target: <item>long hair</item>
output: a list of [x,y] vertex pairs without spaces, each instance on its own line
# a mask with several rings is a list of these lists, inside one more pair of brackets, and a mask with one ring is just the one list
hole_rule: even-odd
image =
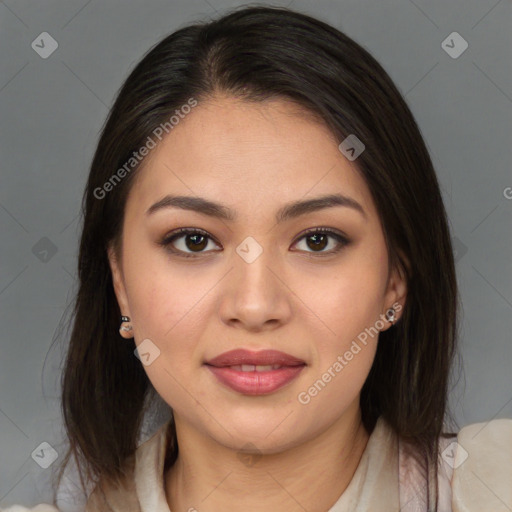
[[[381,415],[399,435],[414,444],[430,466],[436,467],[438,443],[446,417],[450,370],[456,350],[458,302],[455,268],[447,217],[433,165],[417,124],[403,97],[381,65],[361,46],[340,31],[317,19],[284,8],[244,7],[211,22],[196,23],[177,30],[150,49],[125,80],[106,121],[94,155],[82,203],[83,224],[78,261],[79,283],[73,314],[73,325],[62,381],[62,410],[69,446],[64,465],[72,455],[79,464],[81,480],[120,479],[136,449],[147,397],[154,391],[139,361],[133,356],[133,346],[118,337],[120,312],[113,289],[106,248],[112,242],[119,247],[126,198],[143,160],[104,193],[105,185],[113,176],[174,112],[194,99],[200,104],[221,92],[253,103],[278,98],[292,100],[306,112],[322,120],[339,142],[354,133],[366,146],[354,163],[367,184],[378,211],[389,255],[390,267],[399,268],[406,275],[408,292],[402,317],[393,327],[381,333],[373,365],[362,389],[360,403],[364,425],[370,433]],[[173,422],[168,458],[172,465],[178,450]]]

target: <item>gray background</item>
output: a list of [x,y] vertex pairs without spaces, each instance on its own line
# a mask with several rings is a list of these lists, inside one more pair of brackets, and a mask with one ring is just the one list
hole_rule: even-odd
[[[76,290],[75,272],[79,226],[78,215],[81,196],[99,131],[118,88],[145,51],[164,36],[187,23],[219,14],[243,2],[216,0],[126,2],[89,0],[31,2],[19,0],[0,1],[0,173],[0,314],[1,322],[0,361],[0,507],[19,502],[28,506],[51,499],[50,469],[42,469],[30,455],[43,442],[48,442],[62,456],[64,451],[59,406],[59,374],[66,332],[55,342],[60,321]],[[501,417],[512,417],[512,346],[510,333],[512,326],[512,188],[511,157],[512,100],[512,6],[510,0],[328,0],[311,2],[286,0],[272,5],[286,5],[329,22],[363,45],[378,59],[403,93],[420,126],[439,177],[457,251],[457,269],[464,310],[461,345],[465,375],[451,392],[451,404],[460,426]],[[458,58],[451,58],[440,44],[455,30],[470,44]],[[43,32],[48,32],[58,43],[58,49],[45,60],[30,45]]]

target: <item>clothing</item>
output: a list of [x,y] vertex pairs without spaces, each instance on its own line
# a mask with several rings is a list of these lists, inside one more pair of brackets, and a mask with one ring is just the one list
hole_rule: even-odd
[[[440,496],[438,512],[510,512],[512,508],[512,419],[499,419],[488,422],[470,425],[461,429],[456,437],[440,440],[440,458],[438,482]],[[427,500],[425,481],[425,469],[417,462],[409,445],[399,440],[387,422],[381,416],[371,434],[355,473],[347,488],[328,512],[390,512],[399,510],[403,512],[425,512]],[[133,475],[121,488],[107,489],[104,494],[98,485],[87,501],[86,512],[171,512],[166,501],[163,483],[164,461],[167,445],[167,424],[163,424],[154,435],[136,450]]]
[[54,506],[46,504],[40,504],[35,507],[29,509],[19,505],[13,505],[6,509],[0,509],[0,512],[60,512]]
[[[456,437],[440,439],[440,457],[438,482],[440,498],[437,512],[512,512],[512,419],[499,419],[488,422],[469,425],[461,429]],[[416,459],[410,446],[399,439],[381,416],[372,432],[354,475],[346,489],[328,512],[427,512],[426,469]],[[148,440],[139,446],[132,460],[133,464],[122,486],[115,488],[96,487],[90,495],[84,512],[171,512],[166,501],[163,483],[165,455],[167,450],[167,423],[164,423]],[[57,510],[46,505],[40,505],[40,509],[13,508],[10,512],[53,512]]]

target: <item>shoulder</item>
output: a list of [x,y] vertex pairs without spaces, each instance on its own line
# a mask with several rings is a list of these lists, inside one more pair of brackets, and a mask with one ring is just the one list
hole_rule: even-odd
[[512,510],[512,419],[496,419],[487,422],[477,423],[466,426],[459,431],[456,441],[450,443],[442,453],[443,460],[454,470],[451,482],[453,512],[466,512],[488,510],[496,512]]
[[137,497],[133,473],[133,462],[124,477],[115,482],[104,479],[99,481],[88,498],[86,505],[85,512],[116,512],[124,510],[129,510],[135,512],[140,510]]
[[113,484],[102,479],[96,486],[87,501],[85,512],[139,512],[143,509],[151,510],[154,502],[162,501],[162,474],[167,444],[167,423],[165,423],[145,441],[139,445],[125,465],[124,476]]

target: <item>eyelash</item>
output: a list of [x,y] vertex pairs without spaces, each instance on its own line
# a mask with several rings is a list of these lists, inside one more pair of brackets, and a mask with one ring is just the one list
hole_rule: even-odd
[[[202,254],[208,253],[212,251],[206,251],[193,253],[189,253],[171,248],[174,241],[188,234],[197,234],[205,236],[219,245],[214,238],[210,236],[208,232],[198,228],[181,228],[165,236],[158,244],[170,252],[180,257],[191,258],[196,258]],[[325,234],[335,239],[339,244],[336,248],[329,251],[304,251],[311,254],[311,255],[326,256],[337,253],[350,244],[350,240],[345,236],[329,228],[320,227],[318,228],[311,228],[305,231],[294,243],[294,245],[304,238],[316,234]]]

